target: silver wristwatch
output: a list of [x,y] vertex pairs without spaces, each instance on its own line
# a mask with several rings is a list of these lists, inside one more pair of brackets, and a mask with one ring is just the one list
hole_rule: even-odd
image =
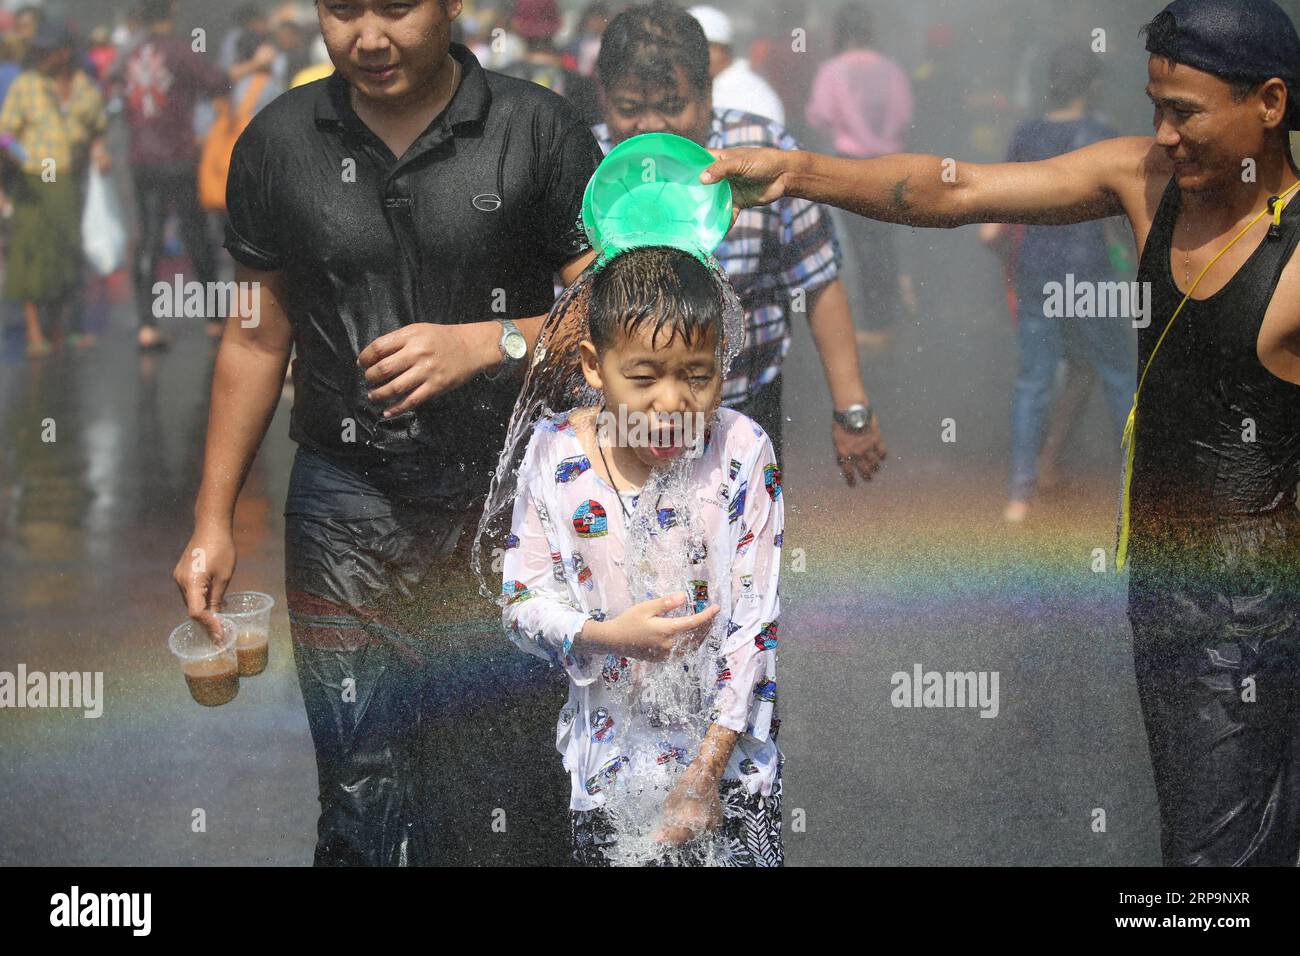
[[873,414],[869,404],[854,404],[843,410],[833,412],[833,420],[850,432],[863,432],[870,426]]
[[500,320],[502,325],[502,333],[499,344],[502,355],[502,364],[491,377],[498,377],[512,371],[521,364],[527,352],[527,344],[525,336],[511,319]]

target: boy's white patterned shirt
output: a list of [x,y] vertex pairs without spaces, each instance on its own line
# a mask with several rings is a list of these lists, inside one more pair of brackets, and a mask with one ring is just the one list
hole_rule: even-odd
[[[703,454],[690,463],[696,535],[689,542],[675,520],[675,505],[665,497],[656,504],[656,534],[681,536],[682,565],[689,570],[688,612],[719,604],[710,636],[693,655],[666,665],[606,655],[571,653],[572,642],[588,619],[611,619],[649,594],[634,599],[622,565],[628,534],[618,495],[592,466],[567,415],[542,420],[534,430],[522,464],[503,568],[503,623],[511,640],[520,648],[565,668],[571,689],[557,726],[557,745],[571,778],[573,811],[601,807],[618,787],[660,785],[692,760],[711,720],[741,734],[723,777],[741,780],[752,793],[770,794],[780,758],[776,743],[776,658],[780,558],[784,524],[781,479],[770,440],[757,423],[732,409],[720,408],[711,424]],[[661,710],[649,692],[656,667],[681,667],[694,676],[678,683],[692,688],[685,708],[693,718],[678,721],[663,714],[681,712],[678,706]],[[624,503],[632,513],[636,497],[624,490]]]

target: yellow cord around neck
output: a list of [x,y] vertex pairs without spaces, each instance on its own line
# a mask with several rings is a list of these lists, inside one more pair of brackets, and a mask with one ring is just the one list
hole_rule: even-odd
[[1122,571],[1127,562],[1127,550],[1130,527],[1130,498],[1132,474],[1135,454],[1134,434],[1139,397],[1144,383],[1156,355],[1168,332],[1201,281],[1213,265],[1256,225],[1264,217],[1272,213],[1273,225],[1279,228],[1286,199],[1300,187],[1299,181],[1274,200],[1270,200],[1271,210],[1267,209],[1258,215],[1209,261],[1188,290],[1159,337],[1143,369],[1125,426],[1121,443],[1121,450],[1124,456],[1124,465],[1116,556],[1116,571]]

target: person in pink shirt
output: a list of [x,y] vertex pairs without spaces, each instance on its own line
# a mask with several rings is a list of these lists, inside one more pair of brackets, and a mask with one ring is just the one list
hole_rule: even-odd
[[870,12],[863,3],[850,3],[840,10],[836,30],[838,54],[821,67],[816,76],[806,112],[808,123],[827,136],[836,152],[856,158],[870,158],[904,151],[904,135],[912,121],[913,101],[909,78],[900,65],[869,46],[872,40]]
[[[806,110],[807,123],[824,135],[831,149],[843,157],[863,159],[904,151],[904,138],[913,118],[913,98],[909,79],[901,66],[871,47],[874,39],[872,16],[865,3],[851,1],[841,8],[834,23],[838,54],[819,69]],[[859,341],[870,348],[882,349],[888,340],[888,331],[896,321],[900,300],[916,310],[910,277],[900,274],[893,232],[885,225],[858,217],[847,217],[843,224],[845,238],[857,260],[864,289],[875,307],[862,316],[867,330],[858,332]]]

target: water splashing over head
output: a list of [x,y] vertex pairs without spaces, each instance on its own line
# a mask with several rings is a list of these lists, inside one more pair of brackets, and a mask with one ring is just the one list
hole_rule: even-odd
[[[582,363],[635,339],[653,350],[667,349],[675,342],[696,349],[712,347],[716,368],[711,387],[720,395],[721,379],[743,345],[743,310],[716,260],[667,247],[641,247],[594,264],[563,294],[544,324],[507,431],[507,436],[473,546],[473,564],[484,596],[505,605],[497,560],[485,569],[485,555],[504,555],[513,505],[520,492],[519,468],[529,436],[540,419],[567,412],[567,421],[580,431],[594,426],[607,394],[594,386]],[[708,604],[709,582],[694,580],[693,553],[704,548],[705,531],[693,475],[697,455],[678,455],[653,466],[627,512],[625,548],[621,563],[631,604],[684,591],[688,599],[673,615],[694,614]],[[683,850],[670,850],[655,841],[665,799],[688,761],[684,750],[673,760],[674,747],[636,745],[596,784],[604,796],[617,837],[607,852],[611,862],[627,864],[680,861],[717,862],[721,851],[715,839],[699,839]],[[717,616],[708,640],[657,664],[635,660],[617,689],[640,725],[638,734],[626,727],[627,736],[648,742],[663,737],[700,743],[709,726],[708,703],[715,684],[713,661],[725,632],[725,615]],[[716,400],[701,415],[710,423],[716,422]]]
[[[499,599],[498,563],[483,567],[483,555],[500,555],[509,531],[509,510],[517,492],[518,467],[529,436],[539,420],[569,410],[600,407],[603,393],[589,385],[582,371],[580,343],[588,340],[603,349],[618,335],[649,324],[655,341],[669,340],[676,334],[691,340],[717,326],[716,347],[718,364],[724,375],[744,345],[744,310],[716,258],[664,246],[638,247],[607,259],[598,259],[561,295],[543,325],[507,428],[506,440],[493,477],[472,548],[472,566],[479,579],[481,595],[495,602]],[[704,264],[704,269],[690,269],[689,260]]]

